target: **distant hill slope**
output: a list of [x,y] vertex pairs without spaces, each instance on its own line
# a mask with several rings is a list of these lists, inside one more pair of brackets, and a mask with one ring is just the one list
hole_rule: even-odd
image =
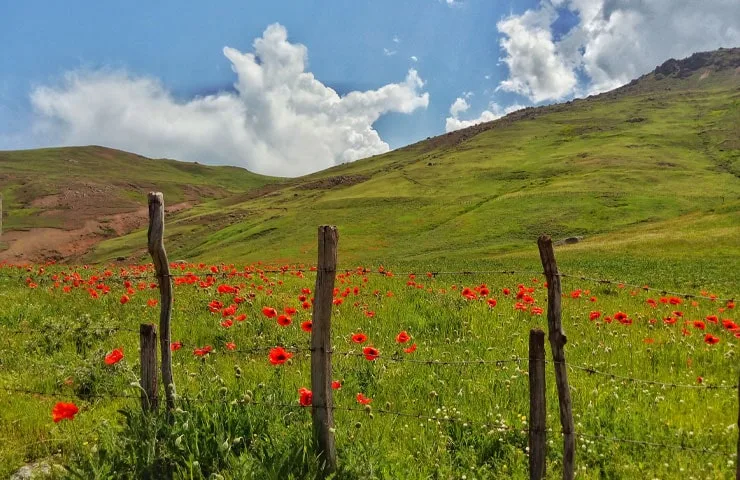
[[88,146],[0,152],[0,192],[4,197],[3,235],[0,239],[0,260],[22,261],[55,258],[79,257],[104,238],[121,235],[142,227],[146,218],[146,192],[160,189],[167,196],[171,211],[184,211],[199,203],[249,191],[278,180],[234,167],[215,167],[169,160],[156,160],[104,147]]
[[[314,260],[316,225],[327,223],[339,225],[341,262],[429,264],[501,263],[520,258],[532,259],[533,240],[543,232],[558,238],[582,237],[582,242],[562,247],[566,259],[588,259],[594,264],[611,255],[617,263],[628,263],[630,258],[681,261],[689,256],[697,262],[735,262],[740,250],[737,240],[740,226],[740,49],[724,49],[662,64],[655,71],[611,92],[561,104],[518,111],[498,120],[423,141],[395,151],[256,190],[222,197],[168,217],[166,242],[172,258],[223,260]],[[123,257],[145,260],[145,231],[141,230],[102,242],[87,259],[102,261]],[[183,197],[168,198],[170,205]]]

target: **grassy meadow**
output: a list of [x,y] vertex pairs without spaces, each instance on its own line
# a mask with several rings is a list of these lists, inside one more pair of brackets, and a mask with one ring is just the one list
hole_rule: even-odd
[[[287,266],[281,274],[266,265],[183,264],[176,271],[172,340],[183,344],[173,355],[178,408],[171,424],[141,416],[138,397],[138,324],[157,321],[159,309],[150,267],[6,267],[0,270],[2,304],[0,335],[8,339],[0,351],[0,385],[9,390],[0,399],[0,476],[6,476],[25,463],[41,458],[68,468],[55,473],[73,478],[153,478],[170,467],[178,478],[313,478],[310,411],[299,406],[299,388],[310,387],[309,335],[301,325],[311,318],[310,300],[316,274],[300,264]],[[340,478],[527,478],[528,332],[533,327],[546,328],[546,293],[541,276],[526,271],[516,274],[427,275],[426,271],[379,274],[377,266],[364,273],[343,262],[333,312],[334,377],[342,386],[334,392]],[[603,284],[567,277],[563,279],[563,320],[576,426],[578,478],[733,478],[737,435],[737,389],[737,370],[734,304],[719,300],[689,299],[619,284]],[[561,465],[562,445],[552,364],[548,364],[548,476],[557,479]],[[661,287],[672,278],[698,277],[697,272],[657,270],[641,283]],[[53,423],[50,411],[57,401],[74,402],[80,410],[74,419]],[[723,279],[708,291],[697,286],[684,293],[727,296],[732,272],[725,266]],[[264,314],[262,308],[296,309],[286,327]],[[269,363],[269,349],[283,345],[293,356],[281,366]],[[664,448],[588,436],[639,440],[670,445]],[[104,358],[117,347],[125,354],[117,364],[107,365]],[[380,357],[370,362],[361,352],[370,344],[378,349]],[[679,385],[675,387],[624,380],[620,376]],[[566,261],[562,272],[587,273]],[[358,392],[373,400],[368,406],[357,403]],[[368,336],[364,344],[351,341],[356,332]],[[396,337],[403,330],[412,337],[400,344]],[[617,375],[613,377],[589,373],[584,368]],[[200,357],[195,351],[208,346],[213,350]],[[536,246],[527,252],[536,258]]]

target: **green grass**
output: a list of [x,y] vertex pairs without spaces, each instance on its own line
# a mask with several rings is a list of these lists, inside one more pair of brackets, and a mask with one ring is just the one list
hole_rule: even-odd
[[[297,278],[293,273],[237,276],[205,289],[192,285],[176,285],[172,340],[183,341],[183,349],[174,352],[175,381],[180,398],[173,423],[141,416],[138,399],[106,398],[110,395],[139,395],[130,385],[138,377],[138,323],[157,321],[158,309],[145,305],[157,290],[136,287],[124,306],[118,300],[126,292],[121,280],[104,278],[101,271],[76,269],[85,279],[97,274],[112,292],[92,300],[84,283],[67,294],[49,278],[62,267],[50,267],[32,290],[21,281],[1,277],[4,309],[0,313],[0,334],[9,339],[0,350],[0,385],[61,394],[58,398],[9,392],[0,399],[0,476],[6,476],[28,460],[50,459],[77,472],[79,478],[145,478],[170,467],[178,478],[309,478],[315,473],[309,412],[296,408],[299,387],[310,387],[308,337],[299,325],[311,315],[297,300],[302,288],[314,289],[314,272]],[[527,338],[530,327],[546,328],[546,316],[516,311],[514,294],[504,295],[504,287],[516,293],[519,283],[533,288],[534,305],[547,306],[542,280],[526,275],[425,276],[422,270],[414,281],[425,287],[407,286],[407,276],[341,275],[336,287],[351,290],[342,305],[333,308],[334,378],[344,385],[335,393],[337,445],[342,478],[527,478],[525,421],[528,415]],[[642,440],[714,451],[715,455],[578,437],[576,460],[579,478],[733,478],[737,432],[736,390],[679,388],[629,382],[570,369],[575,423],[578,433]],[[737,384],[736,351],[738,340],[720,324],[707,323],[706,332],[682,323],[715,314],[739,322],[735,309],[722,309],[724,303],[705,300],[651,308],[645,301],[661,294],[567,278],[563,280],[563,324],[568,337],[566,356],[569,363],[619,375],[660,382],[695,385],[700,375],[705,385],[725,386]],[[553,371],[547,364],[549,478],[559,477],[562,449]],[[215,292],[220,283],[243,286],[237,313],[248,317],[225,329],[221,313],[210,313],[206,305],[215,298],[228,306],[235,295]],[[349,337],[356,331],[365,332],[382,355],[376,362],[339,353],[362,351]],[[50,408],[59,401],[73,401],[82,409],[73,422],[51,423]],[[459,289],[485,283],[499,303],[491,309],[485,301],[465,301]],[[265,348],[278,345],[302,347],[286,365],[270,366]],[[262,315],[262,306],[299,308],[287,328]],[[438,365],[391,360],[443,361],[523,359],[499,364]],[[406,355],[394,339],[401,330],[409,331],[418,350]],[[105,366],[104,354],[122,346],[126,357],[117,365]],[[628,312],[633,325],[603,322],[617,311]],[[203,360],[193,355],[193,348],[212,345],[216,351]],[[358,391],[373,399],[369,413],[354,400]],[[662,321],[679,309],[685,315],[672,326]],[[721,343],[709,346],[703,341],[704,332],[718,335]],[[204,279],[209,268],[185,267]],[[666,274],[643,260],[632,260],[659,274]],[[396,416],[389,411],[422,415],[422,419]],[[581,298],[571,298],[570,291],[586,289]],[[591,311],[603,313],[599,321],[589,321]],[[224,347],[230,340],[238,346],[233,353]],[[706,287],[698,284],[687,293],[698,293]],[[682,270],[671,272],[681,280]]]

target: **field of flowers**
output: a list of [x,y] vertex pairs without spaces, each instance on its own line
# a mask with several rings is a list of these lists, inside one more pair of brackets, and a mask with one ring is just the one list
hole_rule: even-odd
[[[0,265],[0,451],[0,475],[4,478],[24,464],[40,460],[65,466],[52,471],[76,478],[152,478],[164,471],[175,471],[175,478],[308,478],[315,475],[311,439],[310,396],[310,340],[314,269],[306,265],[244,265],[172,263],[174,291],[172,350],[178,403],[172,421],[143,415],[139,406],[139,323],[158,323],[158,288],[151,265],[122,266]],[[335,426],[341,478],[527,478],[528,330],[547,327],[545,279],[534,272],[395,272],[376,266],[346,269],[337,275],[332,322]],[[689,298],[640,287],[563,277],[563,322],[577,436],[577,478],[734,478],[738,409],[736,344],[740,341],[736,303],[700,289]],[[548,364],[548,477],[560,476],[562,444],[552,364]]]

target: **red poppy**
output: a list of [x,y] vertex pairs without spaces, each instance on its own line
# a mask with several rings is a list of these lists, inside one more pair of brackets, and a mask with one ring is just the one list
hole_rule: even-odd
[[628,316],[626,313],[619,311],[618,312],[614,314],[613,318],[616,320],[621,322],[627,320]]
[[731,331],[734,331],[740,329],[740,328],[736,323],[729,319],[723,319],[722,322],[723,327]]
[[306,301],[304,301],[301,306],[302,306],[303,309],[306,310],[310,309],[312,305],[311,304],[310,302]]
[[240,322],[245,321],[247,319],[247,315],[245,314],[240,314],[240,315],[235,317],[235,321],[236,320]]
[[337,305],[337,306],[342,304],[344,299],[342,298],[337,298],[333,300],[333,305]]
[[120,302],[122,305],[128,303],[130,299],[131,298],[127,295],[123,295],[120,299]]
[[397,335],[396,340],[399,343],[404,343],[408,342],[411,338],[409,334],[405,331],[402,331]]
[[364,353],[366,359],[370,361],[373,361],[379,357],[379,352],[375,347],[369,346],[364,348],[363,349],[363,355]]
[[702,384],[703,382],[703,377],[699,376],[697,378],[697,382],[698,384]]
[[696,320],[692,322],[692,325],[696,328],[701,330],[705,330],[706,329],[706,325],[703,321],[699,320]]
[[278,317],[277,322],[280,325],[284,327],[289,326],[292,322],[292,318],[287,315],[283,314]]
[[352,342],[356,343],[361,344],[367,341],[367,335],[366,335],[362,333],[354,333],[351,338]]
[[201,357],[203,357],[208,354],[212,351],[212,347],[208,345],[202,348],[197,348],[193,350],[194,355]]
[[340,381],[333,381],[331,385],[332,389],[337,390],[341,389],[342,385]]
[[156,299],[148,299],[147,304],[147,306],[152,307],[156,306],[158,304],[158,300]]
[[488,304],[491,309],[497,305],[497,300],[493,298],[489,298],[487,301]]
[[358,403],[359,403],[363,405],[367,405],[371,403],[373,399],[365,397],[362,393],[358,393],[356,397]]
[[308,320],[301,323],[301,329],[306,332],[311,332],[312,330],[312,321]]
[[269,360],[272,365],[281,365],[285,363],[289,359],[293,356],[291,353],[286,351],[281,347],[277,347],[270,350],[269,355]]
[[308,407],[312,405],[312,391],[303,387],[298,390],[299,396],[299,404],[304,407]]
[[236,344],[232,342],[227,342],[225,345],[227,349],[232,351],[236,349]]
[[415,352],[417,348],[417,345],[414,343],[409,347],[405,349],[404,350],[405,353],[409,354]]
[[181,349],[182,347],[182,342],[178,341],[174,342],[173,341],[170,345],[170,350],[172,351],[176,351]]
[[711,334],[706,334],[704,338],[704,342],[710,345],[712,345],[717,344],[720,340],[719,338]]
[[291,307],[285,307],[284,309],[284,313],[287,315],[292,315],[298,312],[297,311],[295,308]]
[[52,409],[52,417],[54,422],[57,423],[64,419],[73,420],[75,416],[79,410],[77,406],[73,403],[58,402]]
[[591,313],[590,311],[589,319],[593,321],[601,317],[601,312],[597,311],[592,311]]
[[541,315],[543,312],[544,311],[542,307],[532,306],[534,307],[531,307],[530,311],[532,315]]
[[717,315],[709,315],[705,317],[706,321],[717,324],[719,319],[718,319]]
[[644,343],[648,344],[652,344],[656,341],[652,338],[645,338],[643,341]]
[[233,321],[230,319],[226,319],[220,323],[221,326],[225,328],[230,328],[232,325],[233,327]]
[[510,289],[508,288],[503,288],[502,293],[505,295],[509,295],[510,293]]
[[677,322],[677,318],[673,317],[667,317],[663,320],[665,324],[671,325],[676,323]]
[[117,348],[105,356],[105,363],[108,365],[113,365],[117,363],[124,358],[123,349],[121,348]]
[[270,307],[262,307],[262,312],[265,316],[269,318],[273,318],[277,317],[278,313],[277,312],[274,308]]

